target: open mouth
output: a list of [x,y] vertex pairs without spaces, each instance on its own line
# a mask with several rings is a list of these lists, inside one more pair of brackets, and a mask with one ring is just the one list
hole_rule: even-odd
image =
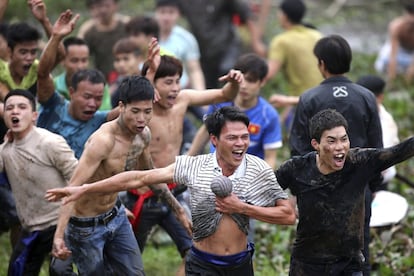
[[30,69],[32,65],[33,64],[25,64],[27,65],[23,65],[23,70],[26,72],[28,72]]
[[334,155],[334,159],[333,157],[336,166],[341,167],[343,166],[345,159],[345,154],[343,153],[338,154]]
[[244,151],[242,150],[235,150],[233,151],[232,152],[233,156],[235,156],[237,158],[241,158],[243,155]]
[[12,126],[17,126],[19,124],[20,120],[20,119],[16,117],[12,117],[11,120]]

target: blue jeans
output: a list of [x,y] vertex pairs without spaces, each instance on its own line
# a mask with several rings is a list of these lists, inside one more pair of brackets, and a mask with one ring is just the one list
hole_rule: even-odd
[[88,223],[92,221],[93,225],[89,227],[74,225],[74,222],[69,221],[66,231],[66,235],[69,247],[72,252],[74,262],[77,266],[80,275],[144,275],[143,265],[140,252],[130,224],[125,213],[125,208],[122,204],[119,208],[115,206],[117,214],[112,219],[103,224],[99,222],[104,218],[108,217],[108,213],[92,218],[76,218],[76,221]]

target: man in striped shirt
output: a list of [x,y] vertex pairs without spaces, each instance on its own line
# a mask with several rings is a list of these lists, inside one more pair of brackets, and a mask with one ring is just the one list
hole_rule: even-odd
[[[287,199],[287,195],[280,187],[270,166],[262,159],[246,153],[250,141],[248,132],[249,118],[236,107],[228,106],[219,109],[207,117],[205,123],[210,134],[211,143],[216,147],[216,152],[197,156],[178,156],[175,163],[163,168],[143,171],[132,171],[121,173],[110,178],[87,185],[62,189],[49,190],[46,199],[53,201],[65,196],[64,202],[75,200],[83,193],[92,193],[96,192],[105,193],[138,188],[147,185],[172,182],[188,186],[191,194],[191,209],[193,221],[193,246],[186,258],[186,275],[203,275],[207,272],[222,275],[253,275],[252,257],[253,253],[253,245],[247,243],[248,217],[274,224],[293,224],[295,220],[295,214]],[[233,186],[231,195],[225,197],[216,197],[210,186],[213,179],[222,174],[230,179]],[[212,219],[217,223],[210,223]]]

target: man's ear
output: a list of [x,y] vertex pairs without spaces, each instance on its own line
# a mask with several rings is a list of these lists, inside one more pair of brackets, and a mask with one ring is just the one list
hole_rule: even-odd
[[210,135],[210,141],[215,148],[217,144],[217,140],[218,140],[216,136],[212,135]]
[[311,144],[314,149],[318,152],[319,152],[319,142],[317,142],[317,140],[313,138],[311,141]]

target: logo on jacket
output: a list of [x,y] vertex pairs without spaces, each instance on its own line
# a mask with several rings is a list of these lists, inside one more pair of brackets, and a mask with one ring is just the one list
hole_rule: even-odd
[[333,89],[333,96],[336,97],[346,97],[348,96],[347,87],[345,86],[334,86]]
[[255,135],[259,133],[260,131],[260,125],[258,125],[250,123],[248,127],[248,132],[253,135]]

